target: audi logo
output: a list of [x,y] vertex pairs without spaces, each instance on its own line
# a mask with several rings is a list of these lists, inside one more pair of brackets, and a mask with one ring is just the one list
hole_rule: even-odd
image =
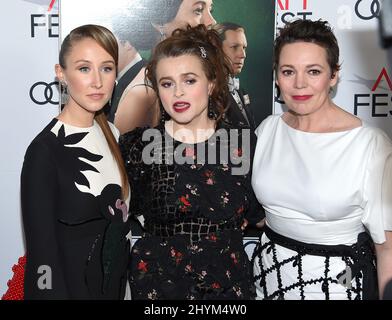
[[59,105],[59,100],[54,100],[55,93],[56,93],[58,98],[58,85],[59,85],[58,81],[55,81],[48,83],[41,81],[34,83],[30,89],[29,93],[31,100],[35,103],[39,105],[44,105],[48,103],[55,105]]
[[[362,0],[358,0],[355,5],[355,12],[357,16],[361,19],[366,20],[370,20],[374,18],[378,18],[381,9],[381,5],[379,0],[365,0],[367,1]],[[367,2],[365,3],[370,4],[370,6],[362,5],[361,6],[362,2]]]

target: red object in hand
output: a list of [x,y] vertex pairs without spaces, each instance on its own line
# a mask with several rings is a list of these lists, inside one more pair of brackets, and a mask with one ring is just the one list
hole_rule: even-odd
[[24,279],[26,260],[26,254],[18,259],[18,264],[17,264],[12,267],[12,271],[14,272],[12,279],[7,282],[8,288],[7,292],[2,296],[2,300],[24,300]]

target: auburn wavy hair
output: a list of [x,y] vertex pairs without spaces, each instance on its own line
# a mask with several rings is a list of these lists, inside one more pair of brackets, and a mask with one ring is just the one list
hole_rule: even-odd
[[[214,87],[210,97],[212,110],[215,113],[217,121],[221,120],[225,111],[226,111],[229,93],[227,84],[230,73],[231,67],[228,57],[224,54],[218,32],[217,31],[208,29],[203,25],[192,27],[188,25],[185,29],[175,29],[172,36],[160,42],[154,49],[150,60],[145,70],[146,84],[150,84],[156,92],[159,92],[156,73],[158,63],[161,59],[171,57],[178,57],[184,55],[191,55],[198,58],[209,81],[214,82]],[[206,54],[202,54],[202,48],[204,48]]]

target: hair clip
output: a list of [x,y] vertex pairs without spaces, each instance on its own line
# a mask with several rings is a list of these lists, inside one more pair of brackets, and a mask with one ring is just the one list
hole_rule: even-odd
[[205,59],[207,57],[207,53],[204,47],[200,46],[199,47],[201,53],[201,57]]

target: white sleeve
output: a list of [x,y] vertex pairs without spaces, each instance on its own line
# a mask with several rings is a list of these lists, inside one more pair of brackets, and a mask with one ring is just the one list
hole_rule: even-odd
[[392,154],[389,154],[388,158],[387,158],[383,177],[382,190],[382,197],[384,217],[385,230],[388,231],[392,231]]
[[385,231],[392,231],[392,143],[385,133],[377,134],[377,136],[374,141],[375,145],[373,150],[373,154],[369,159],[367,176],[365,180],[364,191],[366,204],[364,214],[362,218],[362,222],[368,230],[374,242],[380,244],[386,241],[385,236]]
[[270,126],[273,122],[278,121],[279,118],[277,118],[281,116],[279,115],[269,115],[268,117],[261,122],[255,130],[255,133],[258,138],[262,133],[264,129],[266,126]]

